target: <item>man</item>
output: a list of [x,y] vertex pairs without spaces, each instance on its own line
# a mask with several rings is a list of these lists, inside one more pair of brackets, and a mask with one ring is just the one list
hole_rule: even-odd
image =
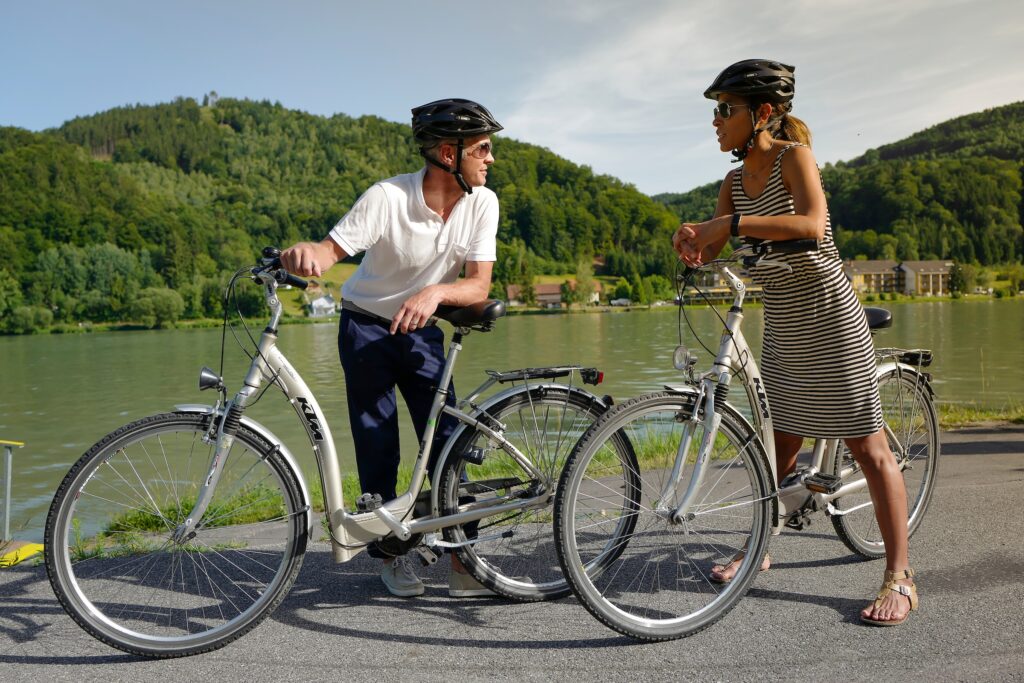
[[[339,333],[339,350],[346,381],[348,407],[362,492],[380,494],[385,502],[394,498],[400,457],[395,386],[401,391],[421,440],[444,363],[443,333],[430,321],[439,304],[464,306],[487,298],[497,246],[498,204],[496,195],[484,186],[489,166],[494,162],[489,135],[503,129],[485,107],[466,99],[437,100],[412,110],[412,132],[426,163],[420,171],[380,181],[366,191],[323,241],[298,243],[280,255],[285,268],[296,275],[318,277],[343,258],[365,252],[362,264],[342,288],[343,308]],[[383,559],[381,579],[392,594],[407,597],[423,594],[424,588],[404,556],[392,558],[373,546],[369,554]],[[449,593],[456,598],[490,593],[465,572],[453,554]],[[442,420],[435,437],[435,454],[454,428],[451,418]],[[454,402],[454,389],[449,385],[449,402]]]

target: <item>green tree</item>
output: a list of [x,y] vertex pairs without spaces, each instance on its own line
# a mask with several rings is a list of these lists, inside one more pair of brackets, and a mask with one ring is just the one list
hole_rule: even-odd
[[653,297],[649,283],[645,284],[643,280],[638,275],[634,275],[630,282],[630,286],[632,293],[631,298],[634,304],[646,305],[651,304]]
[[586,304],[590,302],[596,287],[594,276],[592,261],[588,258],[584,258],[577,261],[575,288],[575,298],[578,303]]
[[48,309],[37,306],[19,306],[14,308],[5,320],[5,330],[17,334],[28,334],[45,329],[51,325],[53,320],[53,313]]
[[577,294],[570,281],[566,280],[560,284],[560,301],[567,306],[570,306],[575,303],[579,302]]
[[141,291],[138,297],[132,302],[130,312],[132,318],[148,328],[158,327],[160,328],[173,327],[185,309],[185,304],[181,296],[176,291],[166,288],[148,288]]
[[962,268],[959,263],[954,263],[949,274],[949,282],[948,286],[951,294],[958,295],[964,293],[966,290],[966,283]]
[[652,300],[672,300],[676,295],[675,291],[670,280],[660,275],[652,275],[644,278],[645,287],[649,287],[652,296]]
[[617,299],[627,299],[632,300],[632,288],[629,282],[624,278],[620,277],[616,282],[612,298]]
[[0,269],[0,331],[13,331],[5,329],[6,323],[14,310],[22,305],[23,301],[23,297],[20,285],[14,277],[5,269]]

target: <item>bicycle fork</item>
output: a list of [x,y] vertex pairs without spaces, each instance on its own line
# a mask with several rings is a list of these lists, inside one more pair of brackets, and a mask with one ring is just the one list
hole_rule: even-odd
[[[216,445],[204,483],[198,492],[197,499],[191,511],[185,520],[174,529],[171,539],[174,543],[181,545],[191,540],[196,534],[196,529],[211,502],[214,491],[223,471],[227,456],[233,446],[235,434],[240,424],[242,409],[236,402],[230,402],[220,420],[216,437]],[[205,439],[213,439],[208,431]],[[214,420],[218,413],[214,412]]]
[[[722,417],[715,411],[713,387],[710,382],[706,381],[701,384],[701,392],[694,404],[693,413],[688,416],[679,415],[678,419],[685,421],[683,434],[678,447],[672,470],[659,496],[658,512],[666,517],[673,523],[678,524],[693,517],[689,510],[703,482],[706,469]],[[698,424],[703,425],[704,433],[699,446],[696,459],[687,488],[679,503],[672,508],[671,505],[682,479],[683,471],[691,449]],[[704,404],[703,418],[699,418],[700,408]]]

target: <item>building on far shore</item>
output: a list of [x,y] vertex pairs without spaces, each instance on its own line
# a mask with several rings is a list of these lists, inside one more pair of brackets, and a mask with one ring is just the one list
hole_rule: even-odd
[[853,260],[844,262],[844,271],[857,293],[885,293],[901,291],[902,283],[902,273],[899,269],[899,262],[894,260]]
[[[561,284],[533,284],[535,298],[538,306],[545,308],[556,308],[562,306]],[[521,299],[521,287],[517,285],[507,285],[506,290],[507,301],[509,306],[518,306],[525,305]],[[602,290],[601,283],[595,279],[592,283],[593,290],[587,303],[592,304],[599,303]],[[570,287],[575,289],[576,284],[575,280],[568,280]]]
[[949,278],[954,262],[942,260],[930,260],[928,261],[903,261],[900,266],[905,275],[904,293],[926,296],[931,295],[944,295],[949,294]]
[[315,318],[320,318],[335,315],[338,311],[337,301],[329,293],[324,295],[312,301],[309,305],[310,317]]
[[944,260],[910,261],[880,260],[850,260],[844,262],[844,271],[857,292],[861,294],[880,294],[893,292],[925,296],[932,295],[945,295],[949,293],[949,276],[954,261]]

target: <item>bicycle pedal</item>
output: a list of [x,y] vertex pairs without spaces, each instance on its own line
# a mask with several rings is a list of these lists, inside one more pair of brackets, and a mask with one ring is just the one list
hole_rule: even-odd
[[805,511],[801,510],[794,513],[785,520],[785,527],[799,531],[811,526],[812,522],[810,515]]
[[420,555],[420,560],[424,566],[430,566],[435,564],[438,560],[438,555],[431,549],[423,545],[419,545],[413,549]]
[[356,501],[356,509],[360,512],[369,512],[381,508],[383,505],[382,495],[378,494],[363,493]]
[[813,492],[826,494],[830,495],[836,492],[842,485],[842,480],[839,476],[818,472],[803,481],[805,488]]

